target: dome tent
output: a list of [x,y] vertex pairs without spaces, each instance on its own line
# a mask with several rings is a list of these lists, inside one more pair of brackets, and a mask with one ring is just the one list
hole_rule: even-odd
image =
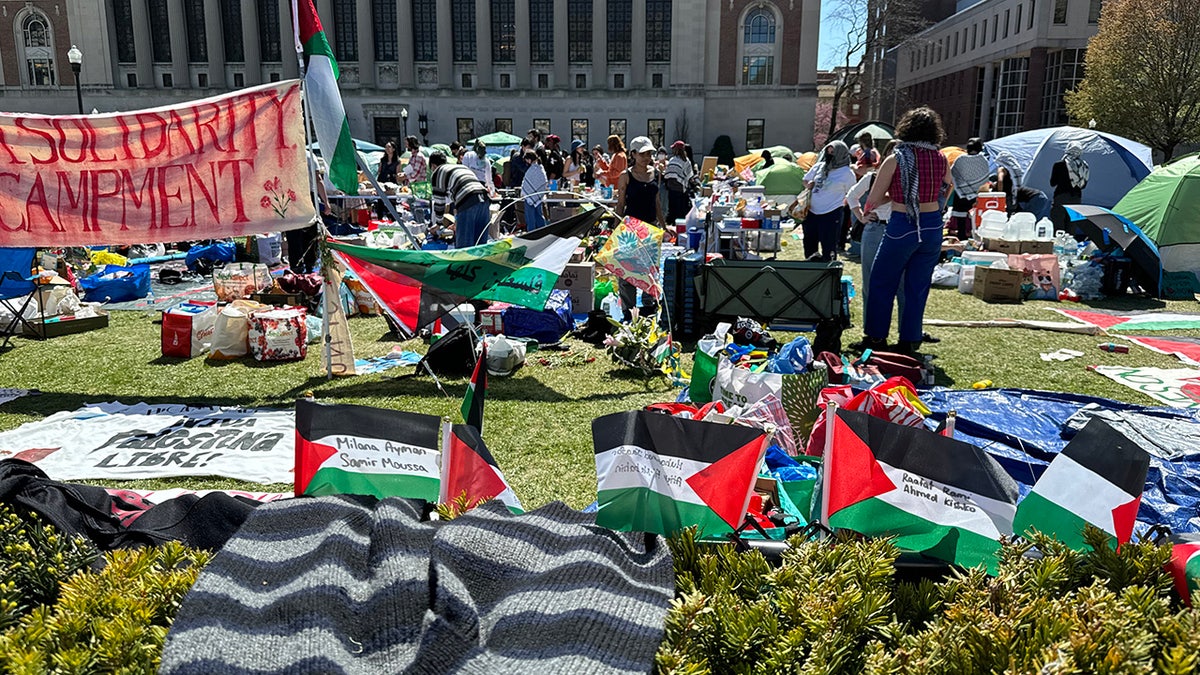
[[1038,189],[1051,196],[1050,175],[1053,164],[1061,160],[1069,142],[1078,141],[1084,146],[1083,156],[1090,168],[1090,181],[1083,192],[1082,203],[1111,208],[1128,192],[1152,171],[1153,165],[1151,149],[1143,144],[1112,134],[1069,126],[1021,132],[986,142],[984,148],[995,169],[994,158],[1001,152],[1008,152],[1015,158],[1023,173],[1022,185]]
[[1136,224],[1158,247],[1165,273],[1189,272],[1196,277],[1194,285],[1200,288],[1200,157],[1188,156],[1158,168],[1132,189],[1117,203],[1113,210]]

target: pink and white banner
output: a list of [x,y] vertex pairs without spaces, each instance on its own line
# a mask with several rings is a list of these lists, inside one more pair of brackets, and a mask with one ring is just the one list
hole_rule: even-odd
[[315,212],[310,195],[299,81],[290,80],[173,106],[132,112],[78,116],[58,116],[0,113],[0,247],[50,247],[162,242],[220,238],[295,229],[310,224]]

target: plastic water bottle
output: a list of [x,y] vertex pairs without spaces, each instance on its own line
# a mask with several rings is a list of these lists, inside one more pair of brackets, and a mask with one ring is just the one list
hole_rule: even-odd
[[613,293],[605,297],[601,304],[601,308],[609,317],[618,322],[623,321],[623,312],[619,298],[617,294]]

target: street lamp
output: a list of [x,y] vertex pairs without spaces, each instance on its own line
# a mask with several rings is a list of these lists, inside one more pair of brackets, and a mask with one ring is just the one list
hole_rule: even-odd
[[1093,130],[1095,129],[1097,125],[1097,120],[1096,122],[1095,118],[1091,118],[1088,123],[1088,127]]
[[403,127],[403,133],[405,140],[408,136],[407,129],[407,122],[409,114],[407,108],[402,108],[400,114],[402,119]]
[[427,113],[422,112],[418,114],[419,131],[422,137],[422,144],[428,146],[427,135],[429,130]]
[[84,115],[81,90],[80,75],[83,53],[73,44],[67,54],[71,69],[74,74],[77,97],[78,111],[80,115]]

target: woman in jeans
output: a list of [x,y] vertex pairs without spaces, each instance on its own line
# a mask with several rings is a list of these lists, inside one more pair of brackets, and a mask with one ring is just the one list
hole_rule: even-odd
[[893,154],[882,162],[864,210],[868,213],[890,198],[892,211],[872,267],[869,286],[870,301],[864,316],[864,340],[855,347],[885,350],[892,317],[892,307],[902,282],[905,301],[899,324],[899,341],[894,350],[904,353],[916,352],[922,341],[922,321],[930,290],[932,271],[940,256],[942,239],[942,213],[939,203],[948,191],[951,181],[948,162],[939,149],[944,133],[940,116],[930,108],[924,106],[906,112],[895,129],[898,142]]
[[840,141],[833,141],[824,148],[821,161],[816,163],[807,173],[804,178],[806,186],[811,189],[809,214],[803,221],[803,241],[805,258],[816,259],[819,247],[821,261],[829,261],[834,259],[842,231],[845,196],[858,180],[850,166],[851,156],[847,145]]
[[[891,202],[886,200],[870,212],[864,212],[863,208],[876,179],[876,172],[873,168],[867,172],[846,195],[846,201],[852,214],[863,226],[861,237],[862,303],[865,312],[869,302],[869,282],[875,257],[884,235],[884,231],[892,213]],[[892,139],[885,148],[884,156],[890,156],[897,142]],[[902,285],[897,297],[902,313],[904,305]]]

